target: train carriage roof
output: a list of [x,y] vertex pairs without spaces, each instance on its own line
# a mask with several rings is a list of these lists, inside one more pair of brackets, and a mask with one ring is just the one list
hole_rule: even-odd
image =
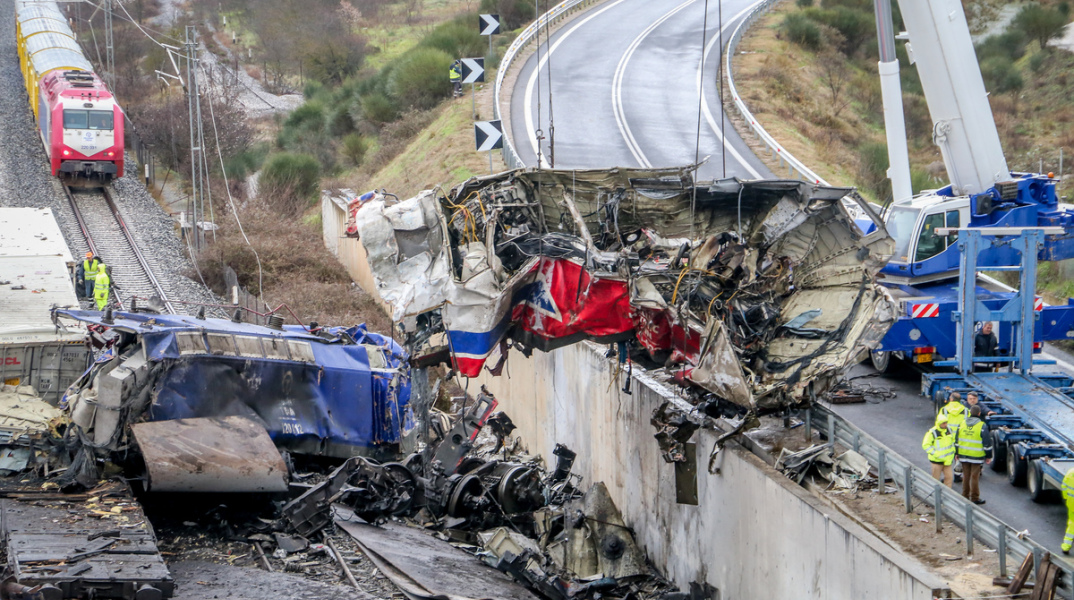
[[20,32],[23,38],[27,38],[36,34],[44,32],[55,32],[69,37],[74,38],[73,32],[65,21],[43,17],[28,20],[21,23],[21,28]]
[[77,43],[71,37],[55,32],[43,32],[26,40],[26,55],[30,57],[34,57],[41,52],[50,49],[59,49],[71,51],[81,56],[81,49]]
[[33,55],[32,62],[34,70],[38,78],[55,69],[78,69],[92,72],[93,68],[80,52],[62,48],[47,48]]
[[66,22],[66,19],[54,2],[38,2],[18,1],[15,8],[17,21],[22,24],[31,19],[44,17],[51,18]]

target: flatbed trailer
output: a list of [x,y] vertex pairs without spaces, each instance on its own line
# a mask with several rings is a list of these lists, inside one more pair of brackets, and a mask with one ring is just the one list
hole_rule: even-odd
[[[1034,502],[1044,502],[1054,498],[1065,475],[1074,465],[1074,377],[1060,373],[1033,373],[1034,366],[1055,363],[1050,360],[1034,359],[1034,334],[1042,317],[1035,298],[1015,291],[1004,305],[997,307],[986,298],[978,299],[976,287],[962,286],[959,290],[958,305],[950,312],[957,329],[955,359],[936,362],[938,366],[955,367],[955,372],[925,373],[922,378],[922,394],[932,399],[937,411],[951,392],[977,392],[986,422],[993,435],[993,470],[1007,473],[1010,484],[1027,487]],[[1037,256],[1036,249],[1047,232],[1045,228],[1028,228],[1017,231],[961,230],[968,234],[959,242],[961,252],[960,281],[967,281],[976,271],[976,258],[980,249],[998,245],[1021,249],[1020,264],[1001,267],[1019,271],[1022,291],[1035,289]],[[1006,356],[974,357],[974,322],[998,321],[1011,330],[1010,351]],[[993,371],[996,366],[1006,370]]]

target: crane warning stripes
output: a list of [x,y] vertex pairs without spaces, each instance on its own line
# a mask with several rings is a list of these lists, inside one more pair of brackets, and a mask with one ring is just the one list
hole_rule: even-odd
[[1042,311],[1044,306],[1043,300],[1041,297],[1037,296],[1034,301],[1034,311]]
[[925,304],[916,304],[911,306],[911,318],[926,318],[937,317],[939,313],[939,303],[927,303]]

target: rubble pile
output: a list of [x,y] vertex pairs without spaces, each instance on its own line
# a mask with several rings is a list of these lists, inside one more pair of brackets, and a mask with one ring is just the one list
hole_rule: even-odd
[[[651,569],[602,482],[583,491],[570,471],[577,455],[561,445],[555,449],[556,464],[550,472],[541,467],[539,458],[497,454],[504,444],[500,434],[490,449],[480,453],[474,444],[479,431],[490,423],[497,423],[497,433],[511,430],[503,413],[494,413],[496,400],[484,388],[476,401],[434,445],[400,463],[381,464],[362,458],[348,460],[327,478],[282,508],[287,530],[306,539],[335,524],[352,533],[362,546],[363,533],[355,533],[346,525],[356,519],[396,528],[390,522],[402,522],[425,529],[482,558],[488,565],[508,575],[540,597],[555,600],[571,598],[676,598],[677,591]],[[404,590],[409,580],[395,581]]]
[[[630,359],[683,370],[682,381],[747,409],[796,405],[825,390],[844,368],[877,344],[894,319],[893,302],[874,280],[892,247],[879,216],[849,188],[830,188],[797,181],[692,181],[689,168],[674,169],[518,170],[469,180],[449,191],[429,190],[402,202],[378,195],[353,207],[351,231],[363,241],[380,294],[406,329],[411,353],[428,364],[447,361],[463,375],[477,376],[488,361],[493,374],[499,373],[511,347],[527,355],[534,349],[549,350],[586,339],[617,344],[621,363]],[[846,206],[872,225],[860,229]]]

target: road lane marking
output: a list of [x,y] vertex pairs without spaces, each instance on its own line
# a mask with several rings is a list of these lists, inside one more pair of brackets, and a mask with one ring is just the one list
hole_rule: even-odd
[[539,151],[533,117],[532,105],[533,91],[540,71],[547,63],[549,58],[566,38],[589,21],[626,0],[617,0],[583,19],[557,38],[539,62],[528,80],[525,93],[524,107],[525,119],[527,130],[526,134],[535,156],[542,156],[538,166],[545,168],[550,166]]
[[626,68],[634,53],[643,41],[658,27],[676,14],[698,0],[687,0],[668,12],[652,23],[635,38],[620,59],[613,77],[611,94],[614,118],[621,134],[630,152],[642,167],[651,168],[652,165],[635,139],[627,122],[622,104],[622,86]]

